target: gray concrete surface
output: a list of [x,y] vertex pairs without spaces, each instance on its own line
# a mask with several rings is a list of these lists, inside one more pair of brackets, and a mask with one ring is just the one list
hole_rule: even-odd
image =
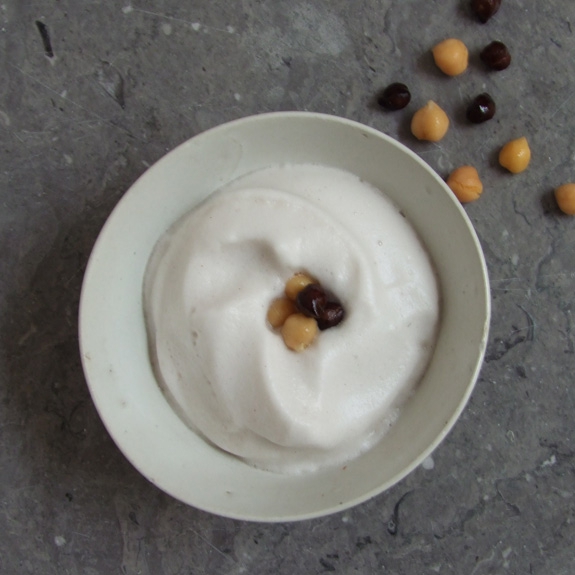
[[[255,0],[182,2],[177,0],[3,0],[0,8],[0,574],[147,575],[371,573],[402,575],[573,574],[575,550],[575,407],[574,368],[575,220],[560,215],[550,193],[556,185],[575,180],[575,7],[572,0],[504,0],[499,14],[485,26],[474,21],[464,0]],[[185,506],[154,488],[126,461],[107,434],[91,402],[80,365],[77,338],[77,310],[83,270],[99,229],[124,191],[148,167],[172,147],[207,128],[247,115],[274,110],[310,110],[340,115],[366,123],[406,143],[443,176],[462,163],[476,164],[486,185],[482,199],[466,208],[484,247],[493,287],[493,319],[488,352],[476,390],[456,427],[428,462],[386,493],[354,509],[327,518],[292,524],[263,525],[222,519]],[[430,98],[440,102],[452,118],[452,128],[440,145],[418,143],[408,133],[410,114]],[[434,43],[450,35],[462,38],[471,50],[470,68],[463,76],[449,80],[434,68],[429,51]],[[526,134],[534,151],[531,167],[514,177],[497,166],[497,151],[505,141]],[[377,89],[399,79],[410,86],[414,100],[404,112],[384,113],[372,105]],[[477,59],[478,51],[493,38],[507,42],[514,60],[507,72],[488,73]],[[477,127],[463,120],[467,100],[487,89],[499,105],[496,119]],[[52,48],[44,46],[37,21],[45,25]]]

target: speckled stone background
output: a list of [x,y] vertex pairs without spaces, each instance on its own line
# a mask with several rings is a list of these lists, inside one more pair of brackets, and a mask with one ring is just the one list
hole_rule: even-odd
[[[573,312],[575,292],[575,219],[560,215],[551,194],[555,186],[575,179],[575,7],[572,0],[504,0],[499,14],[484,26],[473,19],[466,0],[194,0],[2,0],[0,13],[0,574],[164,575],[365,573],[467,575],[501,574],[570,575],[575,571],[575,334]],[[242,116],[274,110],[307,110],[331,113],[363,122],[403,141],[443,176],[459,164],[476,164],[486,187],[480,201],[466,207],[483,245],[491,276],[493,316],[489,347],[478,385],[460,421],[431,459],[391,490],[356,508],[326,518],[292,524],[254,524],[220,518],[182,505],[147,482],[125,459],[106,432],[92,404],[81,369],[77,337],[77,311],[83,271],[97,234],[116,202],[140,174],[172,147],[208,128]],[[417,143],[408,131],[411,114],[430,98],[440,103],[452,118],[452,129],[440,144]],[[446,78],[433,65],[429,47],[449,35],[464,39],[471,53],[469,70],[459,78]],[[528,171],[514,177],[497,166],[497,151],[505,141],[522,135],[528,136],[534,155]],[[374,105],[374,93],[389,82],[400,80],[411,86],[413,101],[402,113],[384,113]],[[476,54],[492,39],[505,40],[514,56],[509,70],[488,73]],[[466,124],[465,107],[471,97],[487,89],[499,105],[495,119],[480,126]],[[50,42],[45,47],[40,31],[44,26]]]

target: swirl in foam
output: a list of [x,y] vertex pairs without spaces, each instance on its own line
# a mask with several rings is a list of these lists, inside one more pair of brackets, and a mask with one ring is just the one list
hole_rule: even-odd
[[[212,443],[258,467],[284,473],[299,473],[346,462],[375,445],[396,418],[399,407],[420,380],[431,355],[439,320],[439,291],[431,262],[417,235],[395,205],[378,190],[339,169],[310,165],[270,167],[240,178],[214,194],[173,226],[159,243],[148,266],[143,293],[152,360],[159,383],[182,420]],[[300,354],[290,351],[265,321],[269,302],[282,293],[285,280],[298,271],[308,271],[342,300],[347,316],[338,327],[321,332],[314,344]]]

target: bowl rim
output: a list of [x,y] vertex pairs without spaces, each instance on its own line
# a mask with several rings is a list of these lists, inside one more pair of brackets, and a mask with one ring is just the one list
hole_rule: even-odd
[[[79,307],[79,344],[82,365],[88,387],[98,413],[108,432],[120,450],[138,471],[163,491],[191,506],[218,515],[235,519],[262,522],[281,522],[305,520],[325,516],[348,509],[366,501],[385,491],[407,476],[431,454],[450,432],[467,404],[475,386],[485,356],[491,313],[491,301],[487,265],[477,234],[466,212],[437,173],[421,158],[404,144],[376,129],[356,121],[329,114],[297,111],[263,113],[244,117],[212,127],[191,137],[168,152],[147,169],[130,185],[108,216],[97,237],[88,260],[82,284]],[[92,362],[86,342],[89,338],[88,307],[94,305],[90,287],[100,250],[110,230],[116,223],[114,217],[138,190],[145,178],[170,158],[177,156],[183,148],[203,138],[210,138],[219,133],[239,128],[246,124],[269,121],[276,119],[311,119],[339,123],[386,141],[418,164],[434,180],[440,185],[452,200],[463,221],[473,243],[479,260],[484,292],[483,310],[484,314],[483,335],[477,354],[474,368],[465,391],[457,407],[443,426],[441,431],[420,455],[387,481],[377,487],[354,498],[322,510],[303,513],[264,516],[260,514],[239,513],[206,506],[198,502],[191,502],[174,493],[159,480],[142,467],[141,461],[122,441],[114,431],[110,421],[110,414],[105,403],[98,399],[96,391],[98,384],[91,372]]]

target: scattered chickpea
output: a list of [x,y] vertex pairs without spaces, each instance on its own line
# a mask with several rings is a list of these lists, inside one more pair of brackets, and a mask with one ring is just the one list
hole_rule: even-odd
[[286,283],[285,288],[285,293],[288,298],[292,300],[296,299],[297,295],[303,288],[312,283],[316,283],[316,280],[315,280],[306,274],[302,272],[294,274]]
[[450,38],[443,41],[433,47],[432,52],[435,63],[441,71],[450,76],[455,76],[464,72],[468,66],[468,49],[462,41],[454,38]]
[[500,165],[515,174],[524,171],[529,164],[531,157],[531,153],[526,137],[522,137],[511,141],[504,145],[499,154],[499,161]]
[[565,214],[570,215],[575,215],[575,183],[568,183],[558,187],[555,191],[555,196],[557,203],[559,207]]
[[294,302],[286,297],[282,297],[274,300],[269,307],[267,314],[267,320],[273,328],[278,328],[283,325],[288,317],[296,312],[296,307]]
[[414,136],[420,140],[426,140],[436,142],[442,139],[445,135],[449,127],[449,119],[446,113],[433,101],[429,101],[425,106],[417,111],[414,115],[411,122],[411,130]]
[[455,169],[449,176],[447,180],[448,185],[460,202],[465,203],[474,201],[478,199],[482,193],[483,186],[475,167],[466,165]]
[[296,313],[288,317],[282,327],[281,332],[285,345],[290,349],[297,352],[301,352],[313,342],[318,332],[318,328],[316,320],[300,313]]

